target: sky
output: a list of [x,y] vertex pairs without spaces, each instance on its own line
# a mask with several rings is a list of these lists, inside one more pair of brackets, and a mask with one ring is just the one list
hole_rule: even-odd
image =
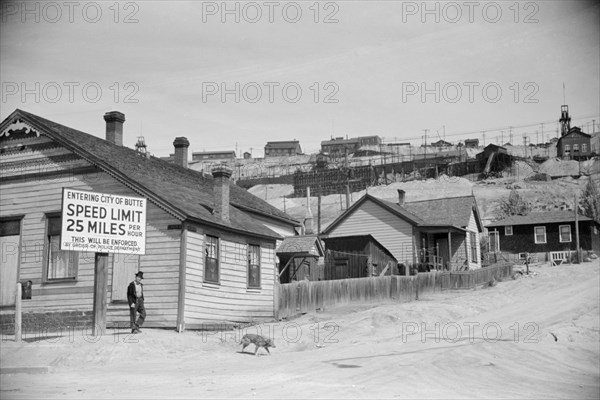
[[410,142],[416,145],[444,139],[453,143],[470,137],[501,144],[511,139],[513,144],[543,142],[556,135],[561,104],[568,104],[573,123],[587,132],[600,129],[600,3],[591,1],[499,1],[495,2],[349,1],[195,1],[71,1],[1,2],[0,32],[1,120],[18,108],[104,138],[104,112],[116,110],[125,113],[124,144],[133,148],[139,135],[144,137],[150,153],[160,157],[173,152],[173,139],[187,136],[191,151],[248,151],[260,158],[267,141],[298,139],[304,152],[317,152],[321,142],[330,138],[379,135],[387,142]]

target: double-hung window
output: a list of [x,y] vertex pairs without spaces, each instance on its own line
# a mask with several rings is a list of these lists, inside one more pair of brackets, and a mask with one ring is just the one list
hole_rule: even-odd
[[205,254],[204,277],[204,281],[212,283],[219,283],[219,239],[216,237],[207,235],[205,242]]
[[260,246],[256,245],[248,245],[248,253],[247,278],[247,282],[248,288],[260,288]]
[[79,252],[75,251],[60,250],[61,234],[61,227],[62,221],[61,216],[48,216],[47,221],[46,259],[46,264],[44,280],[48,282],[55,280],[76,279],[79,259]]
[[572,241],[571,232],[571,226],[569,225],[560,225],[559,228],[559,232],[560,240],[558,240],[562,243],[566,242],[570,242]]
[[537,226],[535,227],[534,228],[534,235],[535,243],[538,244],[545,244],[546,242],[546,230],[545,226]]

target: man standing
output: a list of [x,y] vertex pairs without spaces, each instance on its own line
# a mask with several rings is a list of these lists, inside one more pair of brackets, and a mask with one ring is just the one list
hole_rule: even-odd
[[[143,284],[140,282],[143,278],[143,272],[140,271],[135,274],[135,280],[130,283],[127,290],[127,296],[130,309],[130,322],[133,335],[136,334],[141,333],[140,327],[142,326],[146,316],[146,312],[144,307]],[[139,317],[136,322],[136,313],[139,313]]]

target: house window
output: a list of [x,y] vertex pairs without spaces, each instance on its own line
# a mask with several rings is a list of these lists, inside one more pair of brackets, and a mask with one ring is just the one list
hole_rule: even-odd
[[505,226],[505,236],[509,236],[513,235],[513,226]]
[[61,228],[62,220],[61,216],[52,216],[47,218],[47,231],[45,272],[44,281],[66,280],[64,279],[74,280],[77,275],[79,256],[79,252],[75,251],[60,250],[61,234]]
[[260,288],[260,246],[256,245],[248,245],[248,255],[247,278],[247,282],[248,288]]
[[573,152],[578,152],[579,150],[579,144],[574,144],[573,147]]
[[571,226],[569,225],[560,225],[559,228],[560,241],[561,243],[566,242],[570,242],[572,241],[571,234]]
[[535,243],[538,244],[545,244],[546,242],[546,230],[545,226],[540,226],[542,227],[534,227],[535,237]]
[[570,153],[570,146],[569,144],[565,144],[564,147],[564,152],[565,154]]
[[204,278],[204,282],[219,283],[219,240],[217,237],[209,236],[207,234],[205,242],[205,255]]
[[469,232],[470,239],[471,255],[471,262],[473,263],[477,263],[477,251],[476,234],[473,232]]
[[585,144],[582,144],[581,149],[583,153],[587,152],[587,144],[583,143]]

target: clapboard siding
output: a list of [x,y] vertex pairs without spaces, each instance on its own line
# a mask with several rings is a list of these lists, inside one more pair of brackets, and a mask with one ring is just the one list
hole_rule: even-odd
[[[469,257],[469,266],[471,269],[476,268],[481,268],[480,240],[480,237],[478,229],[474,212],[472,211],[469,219],[469,223],[467,227],[468,231],[475,233],[476,247],[476,259],[472,261],[472,257]],[[471,239],[472,238],[468,237],[468,245],[470,250],[471,243]]]
[[[91,252],[80,252],[76,282],[42,283],[46,219],[46,214],[60,212],[63,187],[130,196],[141,196],[104,172],[77,174],[75,167],[92,165],[82,160],[54,163],[46,157],[71,154],[68,150],[59,146],[50,146],[36,151],[9,152],[0,156],[0,166],[17,161],[22,162],[23,167],[3,169],[2,176],[26,175],[17,180],[0,181],[0,216],[24,215],[18,280],[33,280],[33,298],[23,302],[23,312],[58,311],[90,311],[93,307],[93,295],[95,254]],[[168,230],[168,226],[182,223],[148,201],[147,205],[146,254],[139,257],[140,268],[145,272],[145,296],[148,313],[148,325],[152,326],[153,322],[160,326],[176,324],[179,272],[180,230]],[[108,272],[107,311],[107,322],[128,320],[129,316],[127,305],[111,302],[113,261],[110,255]],[[47,172],[54,170],[61,171],[59,175],[47,177],[26,177],[27,172]],[[43,136],[35,139],[27,138],[28,143],[33,144],[48,142],[48,138]],[[113,289],[124,291],[126,287]]]
[[[220,284],[203,283],[204,251],[203,252],[204,236],[202,232],[187,232],[185,315],[185,323],[194,326],[204,323],[221,321],[236,322],[249,321],[257,319],[268,319],[273,317],[273,297],[275,269],[274,243],[259,242],[250,238],[226,235],[220,239]],[[247,277],[246,256],[248,243],[261,244],[261,289],[247,289]]]
[[371,234],[375,239],[391,252],[398,262],[413,263],[412,225],[408,222],[393,214],[370,200],[367,200],[329,233],[327,237],[339,237],[355,235]]

